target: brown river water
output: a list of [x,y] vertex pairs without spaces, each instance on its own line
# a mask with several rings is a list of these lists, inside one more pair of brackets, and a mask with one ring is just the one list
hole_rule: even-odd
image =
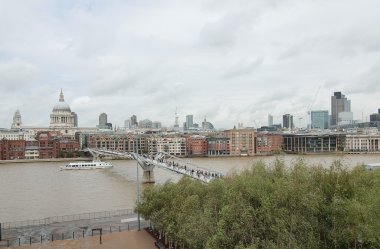
[[[109,169],[89,170],[72,170],[60,171],[59,167],[66,163],[62,162],[5,163],[0,165],[0,223],[5,222],[38,219],[49,217],[103,211],[134,208],[136,201],[136,160],[115,160],[111,163],[115,166]],[[263,161],[270,165],[277,158],[273,156],[261,157],[255,157],[194,158],[187,158],[183,160],[199,167],[213,169],[227,174],[233,172],[240,171],[250,167],[256,162]],[[320,164],[328,166],[335,160],[341,160],[349,168],[365,163],[380,163],[380,154],[369,155],[322,155],[304,156],[290,155],[278,156],[289,166],[302,157],[310,166]],[[182,177],[178,174],[155,167],[154,172],[157,185],[168,180],[177,181]],[[140,180],[143,172],[140,167]]]

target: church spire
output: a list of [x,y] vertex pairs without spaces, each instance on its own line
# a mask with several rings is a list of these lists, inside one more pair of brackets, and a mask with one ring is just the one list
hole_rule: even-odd
[[64,97],[63,92],[61,87],[60,97],[59,101],[62,102],[64,102]]

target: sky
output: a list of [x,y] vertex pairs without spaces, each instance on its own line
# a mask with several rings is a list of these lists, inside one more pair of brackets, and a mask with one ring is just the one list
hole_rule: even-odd
[[291,113],[296,126],[303,127],[309,122],[308,110],[330,110],[331,95],[336,91],[341,91],[350,100],[355,119],[365,121],[380,108],[380,0],[194,0],[190,1],[160,0],[75,0],[26,0],[22,1],[0,0],[0,128],[10,128],[14,112],[19,108],[24,125],[49,126],[49,117],[62,87],[65,96],[65,100],[78,115],[79,127],[96,127],[100,113],[107,113],[109,122],[121,127],[126,119],[135,114],[139,120],[146,119],[161,121],[164,126],[173,126],[176,108],[180,124],[184,123],[186,114],[194,114],[194,122],[201,123],[204,117],[218,128],[231,128],[239,123],[252,127],[266,125],[269,113],[274,116],[274,123],[282,123],[282,114]]

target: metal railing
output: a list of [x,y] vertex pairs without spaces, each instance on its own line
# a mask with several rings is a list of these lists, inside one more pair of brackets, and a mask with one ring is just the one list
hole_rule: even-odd
[[[15,247],[19,246],[37,244],[35,243],[42,244],[52,242],[58,240],[71,240],[80,239],[92,236],[92,237],[97,236],[100,238],[99,243],[102,244],[102,235],[116,232],[120,232],[138,229],[138,225],[136,221],[125,224],[100,225],[96,225],[92,227],[88,227],[85,229],[81,227],[70,228],[69,231],[65,231],[60,233],[45,233],[37,235],[31,236],[23,234],[16,236],[4,238],[0,242],[0,247],[8,247],[12,246]],[[149,221],[144,221],[142,221],[142,227],[150,227],[151,225]]]
[[131,215],[135,214],[133,209],[121,209],[123,210],[103,211],[78,214],[59,216],[48,217],[43,219],[30,220],[10,222],[3,222],[1,227],[4,229],[12,229],[26,227],[35,226],[48,225],[53,223],[64,222],[95,219],[106,218],[121,216]]

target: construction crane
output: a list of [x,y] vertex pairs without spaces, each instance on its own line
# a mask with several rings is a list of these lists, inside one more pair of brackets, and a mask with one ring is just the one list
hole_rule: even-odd
[[303,121],[307,114],[310,123],[310,117],[313,106],[316,101],[317,98],[319,94],[320,90],[322,86],[323,85],[319,85],[316,92],[315,93],[312,99],[309,103],[307,107],[306,108],[306,112],[302,111],[301,111],[297,114],[293,115],[298,118],[298,123],[301,124],[301,121]]
[[258,126],[255,120],[253,120],[255,125],[255,127],[254,127],[257,131]]
[[317,98],[319,93],[322,86],[323,85],[320,85],[317,90],[312,101],[307,108],[307,113],[310,117],[311,113],[311,110]]

